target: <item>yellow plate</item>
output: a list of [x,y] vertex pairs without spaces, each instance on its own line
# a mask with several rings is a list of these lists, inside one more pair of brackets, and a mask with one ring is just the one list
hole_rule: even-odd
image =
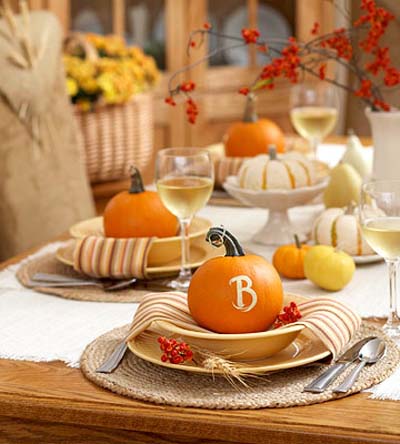
[[[149,252],[148,263],[150,267],[161,266],[180,257],[181,247],[181,239],[178,235],[173,237],[159,238],[155,239]],[[104,236],[103,223],[103,217],[96,217],[78,223],[70,227],[69,233],[74,238],[80,238],[91,235],[98,236]],[[192,222],[189,231],[189,235],[190,243],[200,238],[204,238],[208,230],[212,225],[210,221],[206,219],[198,217],[195,217]]]
[[[262,357],[256,360],[247,360],[240,359],[241,368],[244,372],[263,373],[287,369],[312,363],[327,357],[330,353],[321,341],[313,336],[307,329],[296,332],[297,337],[285,347],[272,355]],[[202,346],[193,342],[193,331],[190,338],[185,335],[183,339],[189,344],[195,345],[205,350],[217,352],[215,348],[216,336],[231,336],[230,339],[220,339],[219,354],[225,356],[222,352],[229,348],[239,353],[247,352],[258,347],[263,336],[264,350],[269,347],[273,347],[278,338],[287,335],[281,330],[267,332],[237,335],[224,335],[196,333],[200,335],[215,336],[214,340],[203,340]],[[184,364],[174,364],[161,362],[161,352],[156,338],[161,334],[168,334],[164,329],[167,323],[161,323],[157,322],[153,331],[148,331],[129,341],[128,346],[133,353],[144,360],[166,367],[197,373],[212,373],[194,362],[188,362]],[[299,301],[299,297],[292,295],[286,295],[287,299]],[[182,338],[180,334],[174,334],[170,336]],[[235,356],[229,358],[234,361]],[[213,373],[219,373],[215,369]]]
[[[192,268],[197,268],[207,260],[211,258],[223,255],[223,252],[219,249],[213,248],[203,240],[191,244],[190,249],[190,261],[189,266]],[[155,278],[178,273],[180,269],[180,257],[170,261],[165,261],[161,266],[148,266],[146,271],[150,277]],[[61,262],[69,266],[73,266],[73,253],[75,244],[75,240],[71,240],[67,245],[59,248],[56,253],[56,258]]]

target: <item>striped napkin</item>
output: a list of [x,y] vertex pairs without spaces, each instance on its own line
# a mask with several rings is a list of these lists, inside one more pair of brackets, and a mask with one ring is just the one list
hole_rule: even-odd
[[148,256],[153,240],[152,238],[132,238],[128,239],[106,238],[98,236],[88,236],[77,240],[74,251],[74,269],[79,272],[95,277],[128,278],[135,277],[139,279],[147,278],[146,271]]
[[[361,318],[346,305],[331,297],[322,296],[314,298],[299,304],[298,307],[302,316],[301,320],[295,323],[303,325],[313,333],[327,348],[332,354],[334,359],[340,354],[352,338],[361,325]],[[210,333],[210,331],[197,325],[189,313],[186,294],[179,292],[170,292],[166,293],[150,293],[143,298],[136,312],[127,340],[137,336],[149,328],[153,321],[167,321],[179,327],[193,331]]]
[[215,166],[215,188],[223,188],[223,184],[228,176],[237,175],[241,166],[244,161],[248,159],[247,157],[225,157],[216,161]]

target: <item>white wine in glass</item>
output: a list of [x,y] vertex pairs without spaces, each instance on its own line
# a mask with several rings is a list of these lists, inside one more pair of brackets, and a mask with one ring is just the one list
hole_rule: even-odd
[[192,275],[189,267],[189,247],[188,230],[193,217],[208,201],[212,192],[214,181],[213,163],[208,152],[197,148],[172,148],[159,151],[156,161],[156,184],[161,199],[167,209],[179,218],[182,243],[181,258],[181,269],[178,278],[169,283],[169,287],[179,290],[187,290]]
[[335,108],[306,106],[304,107],[295,108],[291,110],[291,118],[293,125],[298,133],[303,137],[309,140],[322,140],[331,133],[335,126],[337,119],[337,111]]
[[291,121],[296,131],[303,137],[309,141],[312,147],[314,158],[316,158],[317,150],[319,143],[332,132],[336,124],[338,115],[338,104],[337,97],[334,90],[331,85],[320,82],[311,84],[307,83],[299,84],[292,88],[290,98],[290,103],[291,109],[290,113]]
[[191,176],[181,176],[183,177],[161,179],[157,182],[158,192],[165,206],[175,215],[181,219],[189,218],[203,207],[208,200],[211,194],[213,186],[213,182],[210,178],[206,178]]
[[374,250],[385,259],[389,272],[389,285],[390,305],[388,319],[383,328],[388,335],[397,339],[400,339],[400,321],[397,302],[397,278],[398,266],[400,258],[400,180],[384,180],[364,184],[362,188],[359,213],[360,221],[365,239]]
[[400,217],[379,217],[377,218],[372,218],[364,220],[363,228],[363,232],[366,239],[370,245],[377,253],[383,257],[391,260],[395,260],[400,257]]

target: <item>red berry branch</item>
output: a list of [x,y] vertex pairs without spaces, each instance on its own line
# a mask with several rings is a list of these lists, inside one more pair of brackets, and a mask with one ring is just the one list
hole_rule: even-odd
[[[228,35],[214,31],[209,23],[204,23],[203,28],[191,32],[188,45],[188,54],[194,48],[198,48],[203,44],[205,35],[216,35],[235,44],[214,49],[204,57],[174,73],[169,80],[169,95],[165,100],[169,105],[176,106],[175,96],[184,94],[188,119],[189,123],[195,123],[199,111],[198,106],[191,94],[195,89],[195,84],[191,81],[175,84],[177,77],[217,54],[233,48],[251,45],[255,45],[258,51],[266,55],[269,60],[261,69],[259,74],[252,84],[239,88],[239,93],[245,95],[261,90],[274,88],[276,80],[280,78],[286,79],[295,84],[300,80],[301,74],[306,73],[342,88],[360,98],[368,106],[375,110],[389,111],[390,106],[383,98],[382,87],[392,87],[400,85],[400,71],[392,64],[389,48],[380,44],[389,24],[394,20],[394,15],[384,8],[377,5],[375,0],[362,0],[361,5],[362,15],[347,28],[338,28],[329,33],[320,35],[320,23],[314,23],[311,31],[312,39],[305,43],[291,37],[286,41],[279,39],[263,40],[258,29],[243,28],[238,36]],[[327,63],[330,59],[343,66],[355,77],[354,85],[348,85],[327,76]],[[355,55],[355,44],[369,57],[363,65]],[[277,46],[281,47],[282,43],[286,45],[281,51]]]
[[298,321],[302,316],[295,302],[290,302],[290,304],[289,304],[283,308],[283,313],[279,314],[274,323],[273,326],[274,329],[279,328],[285,325]]
[[193,358],[193,353],[189,345],[184,342],[181,342],[173,338],[169,339],[161,335],[158,339],[160,345],[160,349],[163,353],[161,356],[161,362],[169,362],[173,364],[180,364]]

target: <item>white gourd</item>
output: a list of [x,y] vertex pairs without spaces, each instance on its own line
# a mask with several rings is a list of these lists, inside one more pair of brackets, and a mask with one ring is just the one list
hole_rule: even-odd
[[314,185],[316,178],[316,172],[313,164],[303,156],[282,155],[277,159],[276,152],[273,147],[269,147],[269,155],[262,154],[246,160],[242,165],[239,171],[238,176],[239,184],[241,188],[256,190],[279,189],[291,189]]
[[364,155],[365,150],[362,145],[359,138],[356,136],[352,130],[349,130],[349,135],[346,146],[346,150],[341,160],[342,162],[347,163],[353,166],[363,179],[365,179],[369,177],[372,171],[372,166],[367,160]]
[[328,208],[315,220],[312,231],[312,237],[316,244],[331,245],[353,256],[370,255],[375,253],[365,240],[363,236],[361,228],[359,224],[357,215],[353,214],[347,214],[345,209],[340,208]]

